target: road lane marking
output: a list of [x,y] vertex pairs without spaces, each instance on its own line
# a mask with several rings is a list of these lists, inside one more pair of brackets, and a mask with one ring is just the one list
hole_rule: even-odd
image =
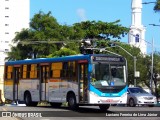
[[2,110],[7,111],[7,109],[6,108],[2,108]]

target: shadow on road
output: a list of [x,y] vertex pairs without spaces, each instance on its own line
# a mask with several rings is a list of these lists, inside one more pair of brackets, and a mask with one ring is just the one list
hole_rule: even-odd
[[37,106],[43,108],[48,108],[53,109],[53,111],[49,111],[45,112],[45,116],[49,116],[64,117],[105,117],[106,113],[115,113],[113,112],[108,110],[104,112],[97,108],[93,108],[89,107],[90,108],[85,107],[81,106],[83,107],[80,107],[76,110],[71,110],[67,107],[60,107],[56,108],[49,106]]

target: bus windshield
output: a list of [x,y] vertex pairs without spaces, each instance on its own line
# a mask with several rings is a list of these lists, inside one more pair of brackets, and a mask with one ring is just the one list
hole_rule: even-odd
[[91,81],[92,85],[96,87],[97,88],[99,88],[107,86],[122,86],[126,85],[126,72],[125,65],[119,64],[112,64],[100,63],[96,63],[98,64],[93,64],[92,70],[93,70],[91,74]]

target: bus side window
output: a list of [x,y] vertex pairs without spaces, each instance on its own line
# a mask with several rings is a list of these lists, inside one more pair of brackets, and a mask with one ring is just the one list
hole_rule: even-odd
[[5,79],[12,79],[13,78],[13,74],[12,76],[13,72],[13,67],[11,66],[6,66],[5,71]]
[[30,78],[37,78],[38,76],[37,68],[37,64],[31,64],[30,74]]
[[71,64],[71,72],[72,70],[71,77],[74,79],[72,80],[76,80],[76,75],[77,77],[76,72],[76,62],[74,60]]
[[31,64],[27,65],[27,78],[31,78],[30,72],[31,70],[31,65],[29,65]]
[[[60,78],[61,76],[62,71],[61,73],[62,67],[62,62],[54,62],[56,63],[52,63],[51,66],[51,70],[50,74],[52,78]],[[48,72],[49,72],[49,71],[48,70]]]
[[22,65],[22,78],[25,79],[27,78],[27,65]]
[[73,80],[76,82],[78,82],[78,77],[77,79],[78,75],[78,71],[77,73],[78,66],[77,68],[77,62],[74,61],[73,64]]
[[71,78],[72,74],[72,70],[70,62],[71,63],[70,61],[68,64],[67,74],[68,76],[66,77]]
[[63,69],[59,72],[61,72],[60,75],[61,78],[64,78],[64,70]]
[[40,74],[40,65],[38,63],[36,69],[37,74],[37,78],[39,78]]
[[50,70],[50,78],[53,78],[53,74],[54,64],[52,62]]
[[50,73],[50,78],[53,78],[53,70],[51,68]]
[[64,62],[63,65],[63,77],[66,78],[67,78],[67,77],[68,73],[67,75],[68,69],[68,62]]

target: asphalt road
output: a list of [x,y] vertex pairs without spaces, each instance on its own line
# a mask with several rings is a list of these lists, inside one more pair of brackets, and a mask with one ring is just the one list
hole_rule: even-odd
[[150,119],[156,120],[160,120],[160,107],[149,107],[145,106],[129,107],[115,106],[111,106],[108,111],[104,112],[100,111],[98,107],[93,106],[81,107],[78,110],[74,111],[70,110],[66,107],[55,108],[48,106],[47,106],[27,107],[22,105],[23,106],[9,105],[3,105],[5,106],[0,106],[0,120],[45,120],[90,120],[107,120],[105,119],[113,120],[117,120],[121,119],[126,120],[152,120]]

